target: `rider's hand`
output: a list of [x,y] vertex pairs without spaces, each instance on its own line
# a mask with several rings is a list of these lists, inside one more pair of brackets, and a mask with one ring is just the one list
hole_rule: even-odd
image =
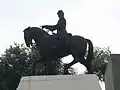
[[45,27],[45,26],[41,26],[43,30]]
[[40,27],[45,28],[49,25],[44,25]]

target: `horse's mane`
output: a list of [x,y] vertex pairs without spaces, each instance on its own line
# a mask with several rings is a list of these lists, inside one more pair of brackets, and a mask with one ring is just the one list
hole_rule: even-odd
[[41,28],[37,27],[32,27],[30,28],[33,29],[35,28],[37,32],[38,31],[43,32],[43,33],[48,34],[46,31]]
[[37,27],[27,27],[23,32],[27,30],[31,30],[31,32],[35,32],[33,31],[37,32],[41,32],[47,35],[49,35],[46,31],[41,28]]

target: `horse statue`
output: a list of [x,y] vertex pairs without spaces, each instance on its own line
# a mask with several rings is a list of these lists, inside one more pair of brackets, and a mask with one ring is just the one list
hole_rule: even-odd
[[[79,62],[84,65],[87,69],[88,72],[86,73],[88,74],[92,73],[91,66],[93,58],[93,46],[92,42],[88,39],[86,39],[81,36],[74,35],[70,35],[66,36],[69,38],[64,42],[59,43],[61,44],[56,44],[56,42],[58,42],[56,38],[56,35],[52,35],[48,34],[49,33],[44,30],[38,27],[29,27],[25,29],[24,30],[24,39],[27,47],[33,46],[32,45],[32,40],[34,40],[36,44],[36,46],[41,56],[41,59],[37,61],[34,62],[33,67],[33,72],[35,69],[35,67],[38,62],[44,61],[48,61],[55,60],[59,58],[62,58],[69,55],[72,55],[74,59],[71,63],[65,64],[64,69],[64,74],[68,74],[69,73],[68,70],[70,67],[78,62]],[[56,48],[54,48],[52,47],[56,45],[60,45]],[[88,48],[88,52],[87,49],[87,43],[89,47]],[[87,56],[86,56],[86,52],[87,52]],[[85,55],[86,57],[85,59]]]

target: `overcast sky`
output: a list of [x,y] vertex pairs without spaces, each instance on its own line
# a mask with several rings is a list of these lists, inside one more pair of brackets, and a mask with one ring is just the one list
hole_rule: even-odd
[[6,48],[8,48],[14,41],[20,43],[24,43],[23,35],[23,31],[26,27],[31,26],[35,26],[39,27],[40,25],[49,24],[56,24],[58,19],[57,14],[56,14],[59,9],[62,9],[65,13],[65,17],[67,21],[67,31],[75,35],[80,35],[86,38],[87,38],[91,39],[95,47],[96,46],[103,47],[107,47],[109,46],[113,53],[120,53],[120,5],[120,1],[118,0],[58,0],[11,0],[0,0],[0,54],[4,52]]
[[120,53],[120,4],[120,0],[58,0],[10,0],[0,0],[0,54],[4,53],[5,49],[10,47],[9,46],[13,44],[13,42],[24,43],[23,32],[24,29],[29,26],[35,26],[39,27],[41,25],[52,24],[56,24],[58,19],[57,14],[56,14],[59,9],[62,9],[65,13],[65,17],[67,21],[67,31],[73,34],[74,35],[80,35],[86,38],[91,39],[94,45],[94,46],[103,47],[107,47],[109,46],[112,51],[112,53]]

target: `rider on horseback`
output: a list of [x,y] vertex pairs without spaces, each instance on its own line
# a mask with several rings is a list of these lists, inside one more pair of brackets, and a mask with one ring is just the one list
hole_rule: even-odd
[[61,10],[60,10],[57,12],[59,19],[56,25],[43,25],[42,28],[45,28],[51,30],[49,31],[53,31],[57,30],[57,39],[62,40],[60,39],[65,40],[67,35],[66,26],[66,19],[64,17],[64,12]]

